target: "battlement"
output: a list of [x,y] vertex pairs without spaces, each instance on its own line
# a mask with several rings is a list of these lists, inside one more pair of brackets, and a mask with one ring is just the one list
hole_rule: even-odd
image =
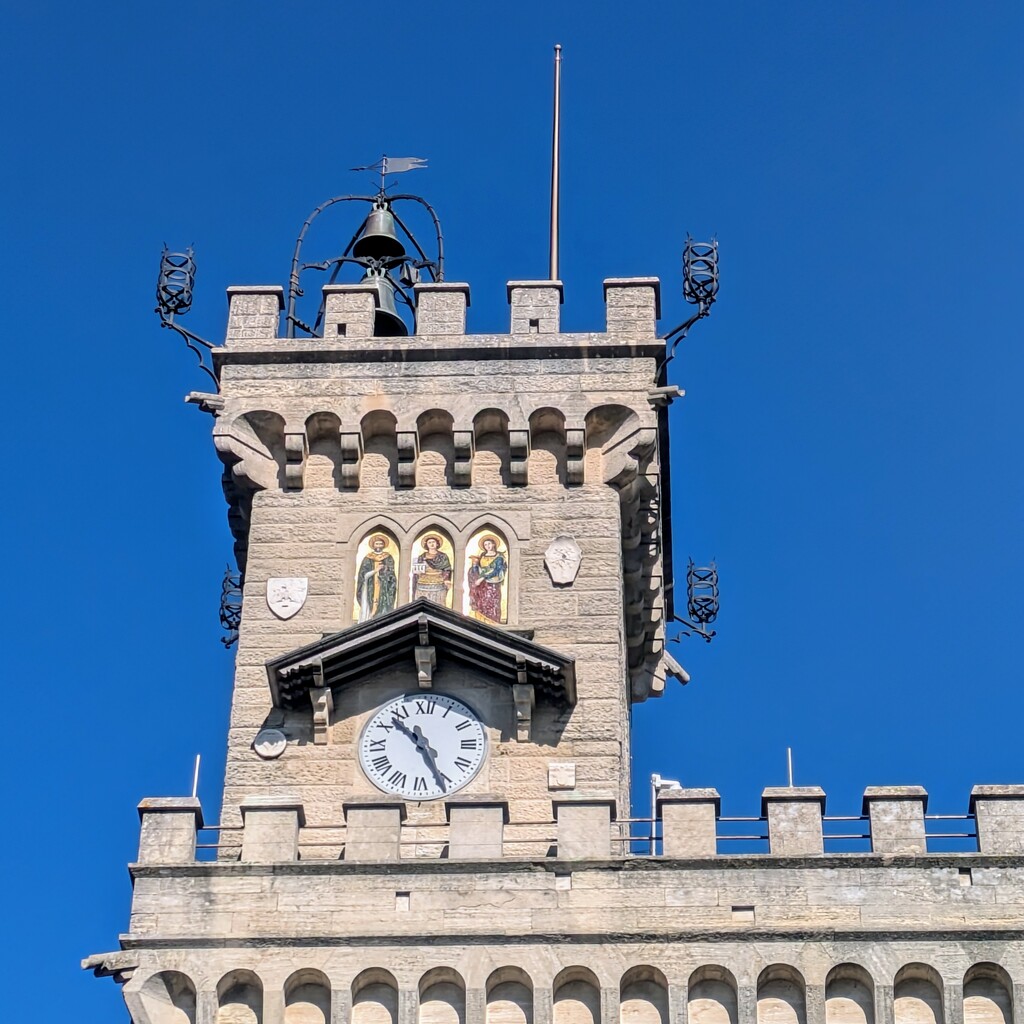
[[[373,337],[377,289],[365,283],[324,285],[323,290],[324,313],[322,338],[280,338],[280,315],[284,307],[284,292],[280,286],[235,286],[228,288],[229,312],[224,350],[214,354],[223,363],[225,350],[240,349],[269,340],[280,341],[292,349],[314,351],[343,350],[348,342],[374,340],[389,347],[404,349],[418,338],[459,338],[464,345],[471,288],[466,283],[440,282],[419,284],[415,288],[417,307],[415,333],[407,339]],[[604,279],[603,285],[607,335],[656,341],[656,322],[660,317],[660,280],[653,277]],[[547,343],[560,335],[560,308],[563,302],[563,286],[561,281],[509,281],[507,287],[510,316],[509,336],[539,336]],[[596,341],[600,334],[579,335]],[[467,335],[475,339],[497,336]]]
[[[849,852],[851,840],[868,844],[870,855],[916,857],[933,853],[938,839],[975,840],[975,853],[985,856],[1024,856],[1024,786],[974,786],[965,814],[926,815],[927,793],[919,786],[866,788],[861,815],[825,816],[825,794],[819,787],[770,787],[763,791],[761,817],[722,817],[716,789],[682,789],[659,796],[654,819],[616,817],[616,800],[576,794],[553,795],[550,821],[510,821],[508,802],[486,798],[455,798],[445,802],[445,824],[408,821],[405,802],[384,797],[345,803],[341,821],[307,827],[302,803],[283,795],[250,796],[241,801],[241,826],[204,826],[198,800],[171,798],[143,801],[138,808],[142,823],[138,864],[143,865],[188,864],[216,852],[220,858],[248,863],[277,864],[303,860],[381,863],[517,859],[569,861],[648,857],[678,860],[731,859],[730,844],[743,842],[745,856],[759,843],[767,843],[768,857],[799,858],[863,856],[864,851]],[[949,832],[948,821],[961,821],[961,831]],[[196,842],[205,835],[213,841]]]

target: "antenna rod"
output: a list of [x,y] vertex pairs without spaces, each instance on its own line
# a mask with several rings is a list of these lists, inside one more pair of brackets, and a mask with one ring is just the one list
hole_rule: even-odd
[[793,788],[793,772],[792,749],[791,747],[787,747],[787,766],[788,784],[789,788]]
[[550,246],[549,279],[553,281],[558,279],[559,271],[559,241],[558,237],[559,221],[560,159],[560,95],[562,48],[560,44],[554,46],[554,94],[552,148],[551,197],[550,224]]
[[197,795],[200,764],[200,754],[197,754],[195,758],[193,779],[192,792],[192,796],[194,799]]

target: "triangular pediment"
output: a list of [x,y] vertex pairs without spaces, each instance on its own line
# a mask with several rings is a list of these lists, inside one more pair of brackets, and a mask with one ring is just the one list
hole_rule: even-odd
[[423,684],[423,673],[451,659],[482,671],[499,683],[532,685],[537,700],[564,707],[576,704],[574,659],[560,654],[511,631],[466,616],[421,598],[368,622],[356,624],[303,647],[269,660],[266,665],[274,706],[287,709],[309,707],[309,690],[327,687],[333,690],[365,680],[369,673],[396,663],[414,668]]

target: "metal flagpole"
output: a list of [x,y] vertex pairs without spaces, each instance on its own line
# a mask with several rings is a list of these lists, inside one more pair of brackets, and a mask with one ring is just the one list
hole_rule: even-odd
[[549,272],[549,280],[557,280],[559,273],[559,241],[558,237],[559,223],[560,155],[560,89],[562,56],[560,43],[554,46],[554,93],[552,150]]

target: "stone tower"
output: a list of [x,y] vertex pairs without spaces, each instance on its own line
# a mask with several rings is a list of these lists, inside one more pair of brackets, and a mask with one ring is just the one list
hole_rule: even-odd
[[[244,588],[223,802],[217,826],[207,825],[196,799],[145,799],[130,924],[119,951],[88,957],[84,966],[119,980],[134,1024],[940,1024],[1021,1024],[1024,987],[1024,786],[975,786],[965,820],[978,839],[972,852],[937,853],[920,787],[871,787],[864,792],[862,852],[836,852],[819,788],[766,788],[762,800],[767,853],[731,853],[716,791],[678,789],[662,794],[654,825],[629,821],[629,705],[664,693],[670,678],[687,679],[663,647],[671,607],[666,404],[680,392],[659,386],[658,280],[605,279],[606,330],[575,335],[560,331],[560,282],[511,281],[509,334],[467,334],[468,284],[417,284],[415,334],[381,337],[379,287],[370,283],[324,287],[322,338],[281,338],[281,287],[232,287],[226,341],[214,354],[222,393],[196,398],[211,413]],[[630,831],[661,836],[639,853]]]

